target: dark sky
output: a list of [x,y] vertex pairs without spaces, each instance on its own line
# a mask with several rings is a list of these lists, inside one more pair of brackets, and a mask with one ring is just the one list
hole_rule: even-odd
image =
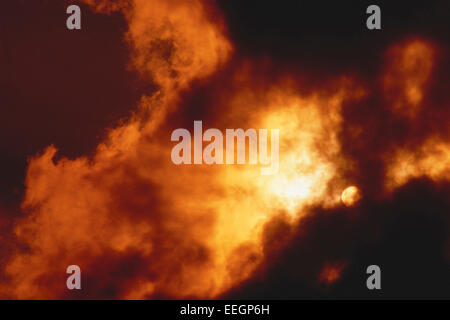
[[122,39],[127,27],[122,15],[94,15],[88,7],[82,5],[83,29],[78,32],[70,32],[65,26],[67,16],[65,12],[68,3],[61,1],[28,1],[6,0],[0,2],[0,99],[1,103],[0,126],[0,176],[2,181],[0,185],[0,202],[4,205],[17,204],[23,189],[22,183],[25,175],[26,159],[50,144],[55,144],[64,155],[72,158],[92,151],[104,135],[104,128],[111,125],[128,114],[136,105],[137,100],[143,92],[150,89],[137,80],[131,71],[127,71],[128,50]]
[[[301,64],[303,68],[311,68],[329,72],[356,70],[363,72],[373,72],[378,66],[377,59],[383,48],[406,35],[429,36],[448,43],[448,38],[450,3],[444,0],[430,1],[373,1],[357,0],[327,1],[320,0],[314,1],[247,1],[232,0],[228,1],[219,1],[227,20],[233,40],[238,43],[242,53],[250,55],[269,55],[279,62]],[[369,31],[366,27],[366,8],[372,4],[380,5],[382,13],[382,31]]]

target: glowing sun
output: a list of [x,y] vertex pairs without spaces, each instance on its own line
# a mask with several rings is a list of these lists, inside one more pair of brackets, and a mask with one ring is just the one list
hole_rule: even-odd
[[357,203],[359,202],[359,201],[362,197],[361,191],[355,186],[349,186],[343,191],[341,196],[341,200],[344,205],[348,207],[353,206]]

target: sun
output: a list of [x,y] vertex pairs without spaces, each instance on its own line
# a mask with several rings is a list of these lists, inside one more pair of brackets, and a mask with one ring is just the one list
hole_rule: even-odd
[[342,202],[345,206],[350,207],[355,205],[361,200],[362,196],[361,192],[359,188],[355,186],[349,186],[342,192],[341,199]]

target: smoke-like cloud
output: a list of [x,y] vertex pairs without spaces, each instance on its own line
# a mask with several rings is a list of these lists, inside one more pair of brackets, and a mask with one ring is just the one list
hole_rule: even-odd
[[[355,292],[362,294],[356,283],[364,285],[364,266],[374,259],[384,265],[399,269],[396,252],[413,264],[414,252],[409,245],[440,268],[446,266],[447,232],[440,223],[447,224],[448,167],[449,157],[448,135],[429,128],[440,107],[430,104],[436,71],[446,49],[423,37],[411,37],[386,47],[383,66],[370,82],[353,72],[328,75],[318,82],[319,75],[299,74],[295,68],[277,68],[279,62],[272,58],[253,57],[238,51],[219,9],[202,1],[84,0],[98,14],[122,14],[128,26],[123,38],[130,51],[129,68],[136,71],[141,80],[154,85],[156,89],[143,96],[131,116],[112,128],[93,154],[70,159],[59,155],[54,145],[29,158],[20,218],[0,220],[0,229],[13,229],[13,234],[0,240],[8,246],[1,261],[0,296],[8,298],[110,298],[115,299],[249,297],[294,297],[348,296]],[[260,176],[258,167],[247,165],[225,166],[175,166],[170,159],[170,133],[178,127],[192,129],[193,120],[203,120],[204,127],[280,129],[280,171],[274,176]],[[65,287],[65,268],[73,263],[82,268],[83,291],[69,293]],[[341,202],[342,191],[353,184],[363,194],[360,202],[348,207]],[[430,216],[422,215],[428,204],[433,210]],[[427,243],[419,240],[429,234],[435,234]],[[288,282],[301,289],[285,290]],[[449,117],[440,120],[448,125]],[[410,221],[405,226],[398,221]]]

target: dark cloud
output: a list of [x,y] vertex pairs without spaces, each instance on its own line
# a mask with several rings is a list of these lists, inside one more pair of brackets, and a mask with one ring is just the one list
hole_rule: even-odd
[[[388,201],[377,201],[365,200],[357,208],[326,210],[318,208],[313,210],[293,228],[279,218],[267,223],[266,230],[265,253],[269,259],[255,274],[251,280],[225,295],[226,298],[364,298],[448,298],[450,294],[450,283],[448,247],[449,243],[448,230],[450,219],[450,187],[448,183],[437,184],[426,179],[418,179],[409,183],[397,191]],[[345,260],[348,264],[337,281],[330,286],[318,285],[316,281],[324,265]],[[371,264],[379,265],[382,272],[382,291],[370,291],[366,288],[367,268]],[[284,242],[280,251],[279,241]]]

